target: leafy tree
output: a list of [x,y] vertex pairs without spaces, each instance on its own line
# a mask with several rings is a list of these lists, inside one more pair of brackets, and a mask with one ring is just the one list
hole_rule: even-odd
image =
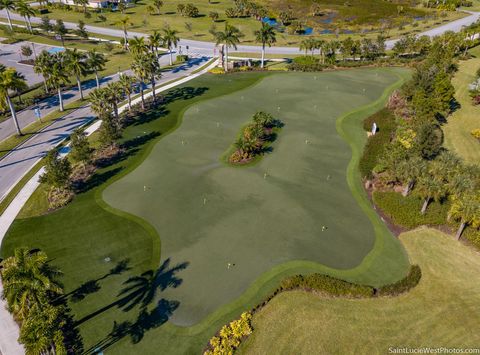
[[261,68],[264,68],[265,54],[265,49],[267,44],[269,47],[276,42],[276,35],[275,30],[273,27],[266,23],[262,23],[262,27],[254,33],[256,38],[257,42],[262,44]]
[[161,7],[162,8],[164,4],[162,0],[153,0],[153,4],[154,6],[157,10],[157,14],[160,15],[161,11]]
[[140,37],[134,36],[132,40],[131,38],[129,42],[129,47],[130,51],[134,57],[138,57],[143,55],[144,54],[148,51],[148,46],[145,41],[145,37]]
[[71,74],[75,76],[81,99],[84,99],[82,87],[81,82],[81,78],[88,74],[87,58],[85,53],[81,52],[76,49],[71,50],[67,49],[65,52],[65,67],[67,71]]
[[464,229],[467,225],[471,225],[476,228],[480,227],[480,199],[478,193],[475,194],[471,192],[463,194],[454,200],[452,204],[451,208],[448,215],[456,220],[460,221],[460,224],[456,234],[456,240],[460,239]]
[[209,16],[212,20],[213,22],[217,22],[219,18],[219,13],[215,11],[211,11],[210,13],[209,11]]
[[112,106],[115,119],[118,125],[119,119],[118,104],[121,100],[123,96],[122,95],[122,91],[120,86],[118,82],[111,82],[103,89],[105,92],[106,98],[108,101]]
[[161,76],[161,72],[159,63],[154,53],[149,52],[145,54],[138,58],[136,62],[137,66],[141,67],[142,75],[149,80],[152,88],[152,96],[154,103],[156,100],[156,93],[155,89],[156,85],[155,79]]
[[97,88],[101,87],[100,86],[99,77],[98,72],[104,70],[105,64],[107,60],[103,54],[98,52],[94,49],[91,49],[91,50],[87,52],[86,59],[87,68],[95,73],[96,83]]
[[40,182],[45,183],[53,188],[53,189],[60,190],[68,189],[72,170],[69,160],[65,157],[61,158],[57,149],[52,149],[54,150],[49,151],[46,157],[45,172],[44,174],[40,176]]
[[10,30],[14,31],[13,30],[13,28],[10,15],[10,11],[15,11],[16,5],[15,7],[15,2],[12,0],[0,0],[0,10],[5,10],[7,15],[8,22]]
[[22,133],[18,121],[15,107],[10,97],[9,91],[16,91],[25,89],[28,87],[25,78],[20,74],[13,68],[7,68],[7,69],[0,71],[0,107],[8,106],[10,110],[15,127],[18,135],[22,135]]
[[62,43],[62,46],[65,47],[64,40],[65,36],[68,32],[68,31],[63,22],[61,19],[57,19],[55,25],[53,26],[53,30],[56,35],[59,36]]
[[168,27],[163,29],[164,34],[163,37],[164,45],[169,49],[169,53],[170,57],[169,56],[170,65],[174,64],[173,63],[173,50],[174,46],[176,48],[180,39],[177,34],[177,31],[169,28]]
[[72,134],[70,138],[71,142],[71,148],[70,155],[73,160],[80,163],[85,166],[87,164],[91,161],[92,148],[91,148],[86,135],[81,129],[76,129]]
[[39,27],[45,32],[47,33],[51,31],[52,31],[53,27],[48,16],[43,16],[41,19],[41,23]]
[[225,22],[225,27],[223,32],[220,31],[215,33],[216,41],[216,45],[223,44],[225,47],[225,65],[224,67],[225,71],[228,71],[228,53],[230,46],[237,50],[237,45],[240,41],[240,39],[243,35],[239,29]]
[[158,59],[158,55],[159,57],[158,49],[163,43],[163,38],[160,32],[156,30],[149,36],[148,41],[148,43],[150,47],[150,48],[155,54]]
[[28,57],[32,56],[33,54],[32,48],[28,45],[25,45],[21,47],[21,52],[23,56]]
[[48,88],[47,81],[51,67],[53,63],[53,56],[45,50],[43,50],[37,57],[35,60],[34,67],[34,72],[42,75],[46,92],[48,92]]
[[89,37],[88,33],[86,29],[85,24],[82,20],[79,20],[79,22],[76,30],[74,30],[74,33],[79,37],[83,39],[88,39]]
[[14,249],[14,255],[7,258],[0,263],[2,267],[1,272],[4,289],[4,295],[10,310],[22,320],[27,319],[31,309],[35,307],[39,309],[43,308],[47,303],[47,292],[55,294],[62,294],[63,290],[55,280],[60,273],[56,268],[51,267],[48,263],[48,257],[43,251],[30,251],[28,248],[22,247]]
[[135,79],[131,76],[129,76],[125,74],[122,74],[118,82],[124,95],[127,97],[129,110],[133,109],[132,108],[131,100],[131,96],[134,92],[133,83],[134,85]]
[[430,160],[436,157],[440,152],[442,148],[443,140],[443,133],[440,127],[436,124],[428,123],[424,123],[418,128],[415,140],[415,148],[419,155],[426,159]]
[[100,129],[100,138],[102,145],[106,146],[110,146],[115,145],[116,140],[121,137],[121,132],[120,128],[111,115],[105,115],[102,119],[102,123]]
[[111,114],[113,108],[111,104],[108,100],[108,95],[104,88],[98,88],[91,91],[88,98],[91,103],[91,109],[99,118],[103,119]]

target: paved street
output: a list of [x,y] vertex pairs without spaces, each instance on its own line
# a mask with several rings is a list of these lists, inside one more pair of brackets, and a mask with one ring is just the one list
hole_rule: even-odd
[[[420,35],[436,36],[447,31],[460,31],[463,27],[474,23],[480,19],[480,12],[470,12],[466,11],[469,15],[461,19],[447,23],[438,27],[419,34]],[[214,43],[195,40],[182,39],[179,44],[184,48],[187,46],[192,50],[208,56],[213,56],[215,46]],[[89,32],[98,34],[118,37],[123,39],[123,31],[119,29],[87,25],[86,28]],[[268,49],[268,52],[274,54],[299,54],[298,48],[292,47],[287,47],[275,46]],[[261,52],[261,46],[254,46],[240,45],[236,50],[240,52]],[[137,36],[138,37],[147,36],[148,34],[132,31],[128,31],[129,37]],[[73,29],[77,28],[77,23],[65,22],[65,26],[69,29]],[[12,19],[23,21],[23,18],[17,14],[11,13]],[[396,40],[390,40],[386,42],[387,48],[392,48]],[[41,19],[37,17],[31,19],[32,23],[40,23]],[[6,18],[6,14],[3,9],[0,13],[0,17]]]

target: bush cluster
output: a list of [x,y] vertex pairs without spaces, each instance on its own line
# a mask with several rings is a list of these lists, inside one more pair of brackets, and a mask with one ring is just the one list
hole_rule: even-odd
[[373,201],[386,215],[392,219],[395,224],[403,227],[412,228],[423,225],[441,225],[445,224],[450,207],[450,203],[446,201],[442,203],[436,202],[431,202],[427,210],[423,215],[419,212],[423,204],[423,200],[414,194],[404,197],[399,193],[392,191],[375,191],[373,194]]
[[374,122],[377,124],[378,130],[375,135],[371,136],[366,143],[361,159],[360,157],[359,167],[362,177],[371,178],[373,169],[377,164],[379,159],[385,151],[387,145],[391,140],[396,128],[396,123],[394,114],[386,108],[385,108],[380,111],[365,119],[363,125],[365,131],[370,131]]
[[243,312],[240,318],[231,322],[227,325],[223,326],[218,335],[210,339],[209,344],[209,348],[203,354],[206,355],[232,354],[244,338],[251,334],[253,330],[251,323],[252,316],[251,312]]
[[293,59],[291,63],[287,65],[287,69],[291,71],[312,72],[321,71],[328,66],[320,63],[319,59],[313,56],[301,56]]
[[376,294],[379,296],[396,296],[404,293],[408,291],[417,285],[420,281],[422,274],[420,267],[417,265],[411,265],[409,272],[406,277],[399,281],[395,283],[381,287],[377,290]]

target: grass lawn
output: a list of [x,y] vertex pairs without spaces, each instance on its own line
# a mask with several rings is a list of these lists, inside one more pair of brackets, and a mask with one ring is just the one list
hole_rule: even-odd
[[[56,9],[51,9],[48,15],[51,19],[60,18],[65,21],[76,22],[81,19],[86,23],[98,26],[121,28],[115,24],[127,14],[134,25],[129,30],[140,32],[150,32],[155,29],[160,29],[168,25],[179,32],[180,37],[212,42],[212,36],[209,31],[214,23],[217,28],[223,28],[225,20],[240,28],[245,35],[241,42],[248,44],[254,44],[254,31],[260,27],[259,21],[252,18],[228,18],[224,15],[226,9],[234,5],[231,1],[224,0],[211,2],[196,0],[189,2],[199,8],[200,16],[196,18],[181,17],[177,12],[177,4],[185,4],[184,0],[175,0],[164,2],[160,15],[148,13],[147,6],[153,3],[148,0],[142,0],[134,7],[127,9],[124,16],[119,12],[103,12],[108,21],[100,22],[97,15],[93,13],[91,18],[86,18],[80,13],[73,10],[69,11]],[[328,13],[333,15],[313,17],[309,15],[312,1],[308,0],[303,2],[295,1],[294,10],[298,13],[301,20],[318,31],[339,28],[355,32],[355,36],[365,35],[376,36],[381,24],[380,18],[385,18],[390,23],[391,27],[386,34],[393,37],[406,33],[416,33],[438,25],[445,21],[449,21],[465,16],[463,13],[453,12],[446,13],[446,17],[433,17],[431,10],[411,8],[404,4],[405,13],[399,16],[397,12],[397,4],[387,2],[379,0],[358,0],[350,1],[348,7],[344,1],[332,0],[322,6]],[[270,10],[270,16],[277,16],[279,11],[289,5],[291,1],[279,0],[261,0]],[[306,37],[301,35],[290,35],[285,32],[280,34],[277,39],[279,45],[297,45]],[[215,24],[208,16],[211,11],[219,12],[220,18]],[[334,31],[329,34],[319,35],[323,38],[335,38]],[[414,17],[421,17],[421,20],[413,20]],[[191,29],[185,23],[191,24]]]
[[418,286],[406,294],[399,297],[356,300],[327,298],[303,291],[285,292],[274,298],[267,306],[254,316],[253,321],[254,332],[241,347],[239,354],[300,354],[327,353],[386,354],[389,347],[455,347],[459,348],[478,347],[480,336],[476,330],[480,327],[480,311],[477,305],[480,301],[480,285],[476,282],[480,269],[479,253],[439,231],[424,228],[403,234],[400,238],[409,255],[411,262],[420,266],[422,271],[422,278]]
[[[123,140],[128,152],[114,164],[97,172],[91,186],[64,209],[50,214],[16,220],[3,243],[1,253],[5,258],[18,245],[42,248],[64,272],[63,282],[86,349],[107,348],[113,353],[156,353],[160,346],[163,353],[198,353],[213,333],[224,323],[258,302],[275,287],[284,276],[302,272],[324,272],[354,281],[378,285],[391,282],[405,275],[408,264],[402,247],[392,236],[371,207],[363,191],[356,167],[366,137],[362,129],[362,119],[381,108],[390,92],[409,74],[405,70],[381,68],[307,74],[282,74],[252,73],[203,76],[169,93],[165,107],[141,116],[127,128]],[[219,157],[231,143],[241,126],[257,108],[272,111],[286,124],[273,146],[274,151],[254,166],[246,168],[220,166]],[[136,294],[124,293],[130,277],[141,276]],[[102,200],[102,193],[107,201],[139,216],[112,209]],[[226,265],[229,261],[237,264],[228,274]],[[129,198],[130,202],[115,196],[116,191]],[[147,303],[147,312],[140,312],[141,302]],[[329,229],[322,234],[319,230],[324,222]],[[268,179],[263,179],[263,171],[268,171]],[[337,132],[350,143],[352,150]],[[156,294],[151,300],[145,294]],[[153,274],[141,274],[152,269]],[[219,285],[211,284],[214,277]]]
[[480,143],[471,134],[471,130],[480,128],[480,106],[474,106],[468,92],[468,85],[475,80],[476,71],[480,68],[480,45],[470,51],[474,58],[464,61],[460,61],[459,68],[452,81],[456,91],[455,96],[461,107],[448,118],[448,122],[443,128],[445,135],[445,146],[450,150],[454,151],[469,163],[474,163],[478,164],[480,161]]

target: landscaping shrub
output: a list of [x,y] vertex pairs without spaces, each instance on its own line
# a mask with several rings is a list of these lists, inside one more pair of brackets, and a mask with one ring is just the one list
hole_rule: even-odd
[[239,319],[233,321],[227,325],[222,327],[218,335],[211,338],[209,342],[209,348],[204,353],[204,355],[229,354],[232,354],[240,344],[242,340],[252,333],[253,329],[251,325],[252,313],[250,312],[244,312]]
[[392,191],[375,191],[373,194],[373,201],[386,215],[390,217],[395,224],[403,227],[412,228],[422,225],[445,225],[450,205],[451,204],[446,201],[442,203],[434,202],[432,200],[423,216],[420,212],[423,202],[423,200],[414,194],[404,197],[399,193]]
[[420,267],[417,265],[411,265],[408,275],[403,279],[393,284],[388,285],[381,287],[377,290],[377,296],[396,296],[406,292],[415,287],[419,282],[421,278],[422,274]]
[[312,290],[322,292],[334,296],[340,296],[356,298],[359,297],[370,297],[374,295],[374,290],[372,287],[368,286],[359,285],[331,277],[331,276],[316,273],[304,276],[302,275],[297,275],[284,279],[280,286],[282,290],[290,290],[299,288]]
[[319,58],[311,56],[301,56],[293,59],[292,63],[288,64],[287,66],[288,70],[295,71],[311,72],[324,70],[323,69],[327,66],[320,64]]
[[386,108],[385,108],[380,111],[365,119],[363,125],[363,126],[366,131],[370,131],[374,122],[377,124],[378,130],[375,135],[371,136],[366,143],[361,159],[360,157],[359,167],[362,177],[371,178],[373,170],[378,163],[378,159],[384,151],[386,146],[390,141],[396,129],[396,123],[394,114]]
[[470,242],[473,246],[480,250],[480,230],[474,228],[470,226],[469,226],[467,227],[466,227],[462,234],[462,238],[464,238]]
[[176,62],[178,63],[182,63],[187,62],[189,58],[188,55],[178,55],[176,58]]

